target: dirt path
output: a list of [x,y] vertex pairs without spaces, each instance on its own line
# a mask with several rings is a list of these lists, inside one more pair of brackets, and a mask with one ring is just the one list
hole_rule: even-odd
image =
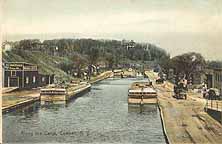
[[187,100],[178,100],[172,97],[172,87],[168,86],[159,85],[155,85],[158,91],[159,102],[163,115],[167,134],[171,143],[197,143],[201,144],[208,143],[212,143],[221,144],[222,142],[222,125],[212,118],[206,113],[204,112],[205,100],[201,99],[199,95],[195,93],[189,93],[188,98]]
[[6,93],[2,94],[2,108],[9,107],[19,103],[24,102],[28,100],[30,100],[36,98],[40,96],[40,91],[39,89],[35,89],[33,90],[28,90],[18,91]]
[[23,96],[38,97],[40,92],[40,89],[34,89],[30,90],[24,90],[11,92],[2,94],[3,97],[12,96],[19,96],[17,97]]

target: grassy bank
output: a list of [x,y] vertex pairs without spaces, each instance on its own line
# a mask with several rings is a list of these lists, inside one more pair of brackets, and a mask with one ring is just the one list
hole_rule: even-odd
[[2,58],[3,58],[3,62],[24,62],[36,64],[38,67],[39,72],[42,74],[55,74],[55,78],[60,81],[67,80],[71,80],[69,79],[73,78],[66,73],[60,68],[60,64],[66,62],[70,62],[70,60],[68,58],[64,57],[54,56],[48,55],[39,51],[34,52],[28,51],[25,50],[21,52],[14,50],[10,51],[8,51],[3,53]]

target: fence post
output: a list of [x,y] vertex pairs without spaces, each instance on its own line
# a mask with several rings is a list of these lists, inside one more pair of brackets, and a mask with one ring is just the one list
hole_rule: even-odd
[[208,100],[206,100],[205,110],[207,113],[208,105]]
[[222,105],[221,101],[219,101],[221,105],[220,106],[220,110],[217,110],[221,113],[220,122],[222,125]]
[[222,125],[222,110],[221,112],[221,118],[220,121]]
[[218,110],[218,101],[216,101],[217,107],[217,112]]

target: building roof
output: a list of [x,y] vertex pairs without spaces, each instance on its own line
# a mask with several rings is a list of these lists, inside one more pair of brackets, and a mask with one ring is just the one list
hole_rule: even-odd
[[208,68],[210,67],[206,68],[206,70],[207,72],[212,71],[210,72],[215,71],[222,71],[222,68]]

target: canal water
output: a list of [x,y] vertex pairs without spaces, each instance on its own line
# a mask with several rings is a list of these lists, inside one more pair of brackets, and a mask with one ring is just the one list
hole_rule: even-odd
[[152,143],[157,144],[162,143],[166,143],[163,132],[158,108],[155,105],[151,106],[144,106],[142,109],[134,106],[128,106],[127,99],[128,89],[130,84],[136,80],[133,79],[108,79],[92,86],[92,88],[90,92],[72,101],[65,105],[63,104],[40,106],[38,102],[29,107],[6,114],[3,115],[3,143],[24,143],[22,142],[30,143],[128,143],[136,144],[145,143]]

